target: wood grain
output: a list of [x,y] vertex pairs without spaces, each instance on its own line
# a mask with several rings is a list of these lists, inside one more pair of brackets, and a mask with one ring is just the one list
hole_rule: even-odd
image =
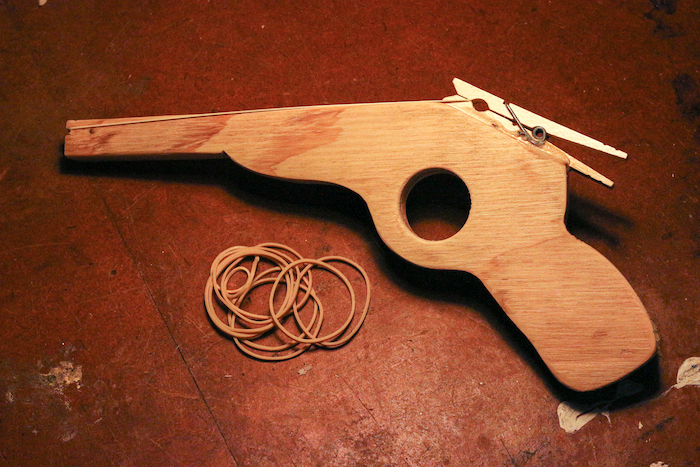
[[[515,324],[524,332],[554,375],[565,385],[579,391],[593,390],[615,382],[646,362],[655,352],[655,340],[649,316],[630,285],[607,259],[569,234],[564,224],[569,156],[549,143],[539,148],[520,139],[497,122],[489,120],[465,102],[422,101],[371,105],[336,105],[160,120],[129,119],[110,126],[89,127],[112,122],[108,120],[68,121],[65,156],[76,159],[110,158],[219,157],[223,152],[248,169],[269,176],[295,180],[334,183],[356,191],[366,202],[382,240],[397,253],[420,267],[468,271],[480,278]],[[423,240],[411,230],[405,216],[405,201],[410,188],[424,176],[438,171],[451,173],[463,180],[471,193],[471,209],[465,225],[453,237],[438,241]]]

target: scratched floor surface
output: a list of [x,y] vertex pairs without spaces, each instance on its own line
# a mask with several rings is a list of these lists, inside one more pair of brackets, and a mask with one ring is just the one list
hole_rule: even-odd
[[[699,320],[700,302],[700,6],[697,1],[652,0],[580,2],[444,1],[326,2],[49,0],[41,7],[28,1],[4,0],[0,5],[0,465],[175,465],[250,466],[281,465],[687,466],[700,465],[700,387],[690,385],[664,393],[676,383],[677,370],[686,359],[700,356]],[[623,383],[588,395],[571,392],[556,382],[476,278],[454,273],[427,271],[404,262],[381,244],[361,199],[331,186],[296,185],[255,176],[227,161],[80,164],[62,158],[66,119],[190,113],[313,104],[442,98],[453,93],[450,82],[456,76],[630,153],[626,162],[568,144],[561,147],[617,182],[613,191],[571,173],[568,224],[573,233],[606,255],[628,279],[646,306],[658,333],[658,356]],[[288,244],[311,258],[335,253],[353,258],[366,268],[373,284],[372,309],[357,337],[342,349],[312,351],[288,362],[268,363],[248,358],[213,328],[204,311],[202,294],[211,261],[225,247],[272,242]],[[428,234],[446,229],[445,221],[426,218],[421,227]],[[589,414],[566,418],[566,406]]]

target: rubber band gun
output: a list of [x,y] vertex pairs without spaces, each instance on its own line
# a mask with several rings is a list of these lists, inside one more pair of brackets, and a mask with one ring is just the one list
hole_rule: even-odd
[[[579,391],[593,390],[615,382],[645,363],[655,353],[655,335],[645,308],[626,279],[604,256],[569,233],[564,224],[567,195],[567,171],[572,168],[610,187],[613,182],[548,142],[549,134],[624,158],[626,154],[499,98],[465,82],[454,79],[457,94],[441,100],[316,106],[159,117],[68,121],[64,155],[77,160],[207,158],[228,156],[240,165],[264,175],[298,181],[326,182],[350,188],[365,200],[382,241],[404,258],[422,267],[465,271],[478,276],[509,317],[531,342],[552,373],[562,384]],[[440,241],[427,240],[415,234],[407,220],[405,206],[409,191],[422,179],[436,173],[447,173],[465,182],[472,202],[466,222],[456,234]]]

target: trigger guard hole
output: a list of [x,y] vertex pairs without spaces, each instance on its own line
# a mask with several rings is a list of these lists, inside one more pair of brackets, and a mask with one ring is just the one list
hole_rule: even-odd
[[468,188],[462,179],[450,171],[443,169],[428,169],[418,173],[411,178],[404,188],[401,201],[404,220],[414,234],[423,239],[434,241],[444,240],[451,237],[461,230],[468,218],[471,205],[471,200]]

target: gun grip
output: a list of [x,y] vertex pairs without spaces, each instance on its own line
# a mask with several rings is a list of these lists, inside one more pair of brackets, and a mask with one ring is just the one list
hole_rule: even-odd
[[596,250],[568,234],[530,246],[516,249],[495,257],[479,276],[513,322],[531,342],[555,377],[566,386],[578,391],[594,390],[615,382],[645,363],[655,352],[656,342],[652,324],[643,305],[630,285],[618,270]]

